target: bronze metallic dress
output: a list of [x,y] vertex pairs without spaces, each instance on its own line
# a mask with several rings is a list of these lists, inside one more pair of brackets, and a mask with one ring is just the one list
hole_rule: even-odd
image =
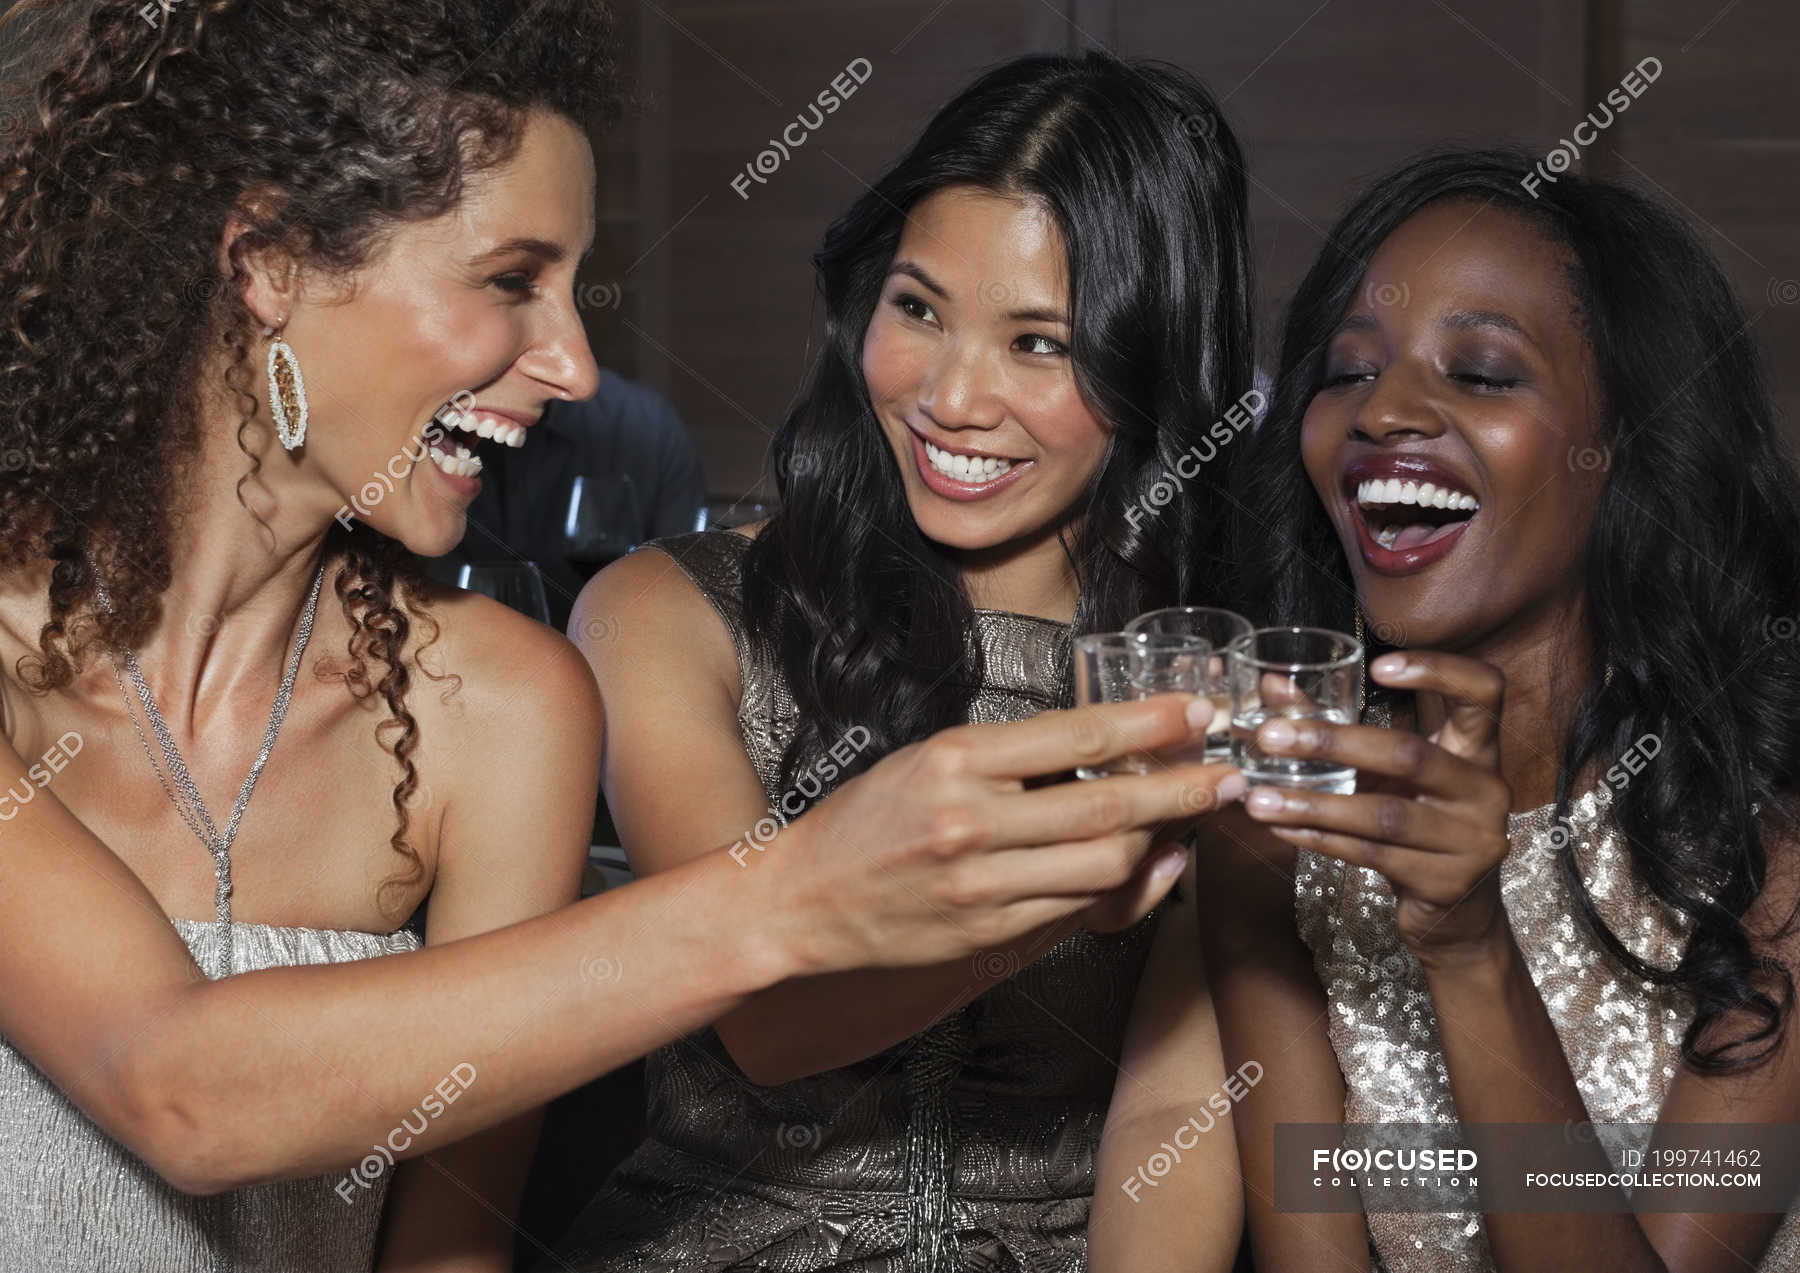
[[[0,1268],[12,1273],[366,1273],[372,1265],[387,1176],[383,1173],[369,1189],[350,1189],[348,1201],[335,1190],[345,1173],[254,1186],[204,1198],[181,1194],[94,1124],[22,1055],[0,1039]],[[232,972],[241,973],[271,967],[346,962],[418,949],[418,938],[406,929],[389,935],[238,923],[232,929]],[[172,920],[201,969],[212,968],[220,929],[212,922]]]
[[[1574,799],[1566,825],[1553,821],[1554,804],[1508,816],[1509,853],[1500,866],[1503,899],[1517,942],[1563,1047],[1591,1121],[1596,1124],[1654,1124],[1680,1061],[1681,1042],[1694,1007],[1681,993],[1631,976],[1578,920],[1575,901],[1555,861],[1559,845],[1572,841],[1587,888],[1608,925],[1634,954],[1654,966],[1673,967],[1686,944],[1683,925],[1632,874],[1628,849],[1607,816],[1611,793],[1603,785]],[[1329,1034],[1346,1084],[1346,1123],[1455,1122],[1456,1114],[1438,1026],[1422,968],[1397,934],[1392,889],[1379,873],[1302,849],[1296,867],[1297,922],[1329,999]],[[1487,1273],[1495,1268],[1482,1217],[1472,1213],[1376,1213],[1367,1216],[1371,1245],[1388,1273]],[[1766,1272],[1800,1269],[1800,1213],[1789,1213],[1759,1267]],[[1386,714],[1372,708],[1365,723],[1384,724]]]
[[[758,1086],[743,1076],[711,1028],[652,1053],[647,1066],[649,1137],[587,1208],[547,1270],[746,1270],[941,1273],[946,1270],[1046,1273],[1084,1269],[1095,1159],[1133,992],[1148,951],[1153,918],[1120,935],[1078,932],[1008,979],[1003,961],[987,971],[995,986],[922,1033],[863,1061],[779,1086]],[[746,630],[741,611],[741,557],[749,541],[733,532],[709,531],[659,541],[718,610],[736,647],[743,689],[738,715],[742,739],[772,805],[782,796],[779,760],[794,728],[795,708],[780,671]],[[975,721],[1012,721],[1067,702],[1069,626],[1026,616],[979,610],[975,616],[986,667],[970,716]]]

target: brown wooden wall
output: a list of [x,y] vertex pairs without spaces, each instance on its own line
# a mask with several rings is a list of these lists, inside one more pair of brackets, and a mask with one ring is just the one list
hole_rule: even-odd
[[[1021,53],[1102,47],[1123,56],[1158,56],[1197,71],[1221,100],[1250,158],[1264,364],[1272,363],[1279,312],[1349,194],[1376,172],[1430,143],[1509,140],[1546,152],[1646,55],[1661,62],[1662,74],[1585,156],[1588,171],[1653,188],[1685,209],[1734,280],[1771,366],[1790,437],[1800,437],[1800,101],[1800,5],[1793,0],[983,0],[615,0],[637,102],[599,144],[602,244],[585,279],[586,320],[601,361],[670,395],[697,440],[713,493],[735,497],[761,488],[768,440],[792,396],[819,324],[809,257],[827,223],[907,145],[933,110],[982,69]],[[730,182],[804,106],[856,58],[868,60],[867,81],[771,174],[741,197]]]

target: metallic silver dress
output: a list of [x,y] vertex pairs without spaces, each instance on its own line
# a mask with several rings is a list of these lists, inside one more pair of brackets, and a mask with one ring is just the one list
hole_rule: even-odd
[[[83,1115],[24,1057],[0,1039],[0,1268],[12,1273],[217,1273],[221,1269],[254,1273],[364,1273],[371,1268],[387,1176],[367,1190],[356,1189],[349,1204],[333,1190],[343,1174],[255,1186],[204,1199],[179,1193]],[[346,962],[418,949],[419,941],[408,929],[389,934],[234,924],[232,968],[234,974],[272,967]],[[215,923],[171,920],[201,969],[211,968],[219,932]]]
[[[1007,980],[1008,966],[986,969],[995,986],[923,1033],[860,1063],[777,1086],[757,1086],[742,1075],[711,1028],[653,1053],[647,1063],[649,1139],[609,1179],[546,1270],[751,1270],[937,1273],[957,1269],[1051,1273],[1084,1269],[1096,1150],[1111,1093],[1132,995],[1148,951],[1153,918],[1120,935],[1075,934]],[[772,804],[782,795],[779,761],[796,716],[785,682],[766,652],[750,640],[740,610],[743,536],[711,530],[658,541],[719,610],[736,646],[744,690],[738,716],[743,742]],[[1045,620],[985,610],[975,615],[987,668],[970,716],[977,721],[1015,720],[1066,702],[1069,627]]]
[[[1518,944],[1561,1043],[1592,1123],[1655,1123],[1680,1061],[1681,1042],[1694,1007],[1680,992],[1631,977],[1577,918],[1576,904],[1555,863],[1558,847],[1571,840],[1590,894],[1608,925],[1637,957],[1659,967],[1673,966],[1686,945],[1681,921],[1632,876],[1629,850],[1606,816],[1611,794],[1603,785],[1573,800],[1567,824],[1553,822],[1554,804],[1508,816],[1509,853],[1500,866],[1503,900]],[[1423,970],[1396,932],[1392,889],[1379,873],[1303,849],[1296,866],[1296,920],[1329,998],[1329,1034],[1346,1084],[1346,1123],[1457,1122],[1439,1030]],[[1480,1214],[1376,1213],[1367,1216],[1371,1245],[1388,1273],[1489,1273],[1495,1266]],[[1800,1268],[1800,1213],[1789,1213],[1759,1267],[1767,1273]],[[1385,714],[1372,708],[1364,723],[1385,724]]]

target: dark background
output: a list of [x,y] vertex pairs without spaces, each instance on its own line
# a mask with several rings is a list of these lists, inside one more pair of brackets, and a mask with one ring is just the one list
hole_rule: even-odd
[[[1384,168],[1431,143],[1513,141],[1544,155],[1647,55],[1660,59],[1663,73],[1583,156],[1584,171],[1656,191],[1685,212],[1736,284],[1754,336],[1773,364],[1778,401],[1792,439],[1800,413],[1800,256],[1793,213],[1800,202],[1800,5],[1788,0],[1264,0],[1201,4],[1161,0],[616,0],[625,70],[639,100],[596,146],[601,172],[599,246],[584,277],[584,314],[600,361],[671,396],[700,449],[714,496],[773,493],[765,455],[822,325],[809,260],[827,223],[900,154],[933,112],[981,70],[1024,52],[1103,48],[1120,56],[1165,58],[1198,73],[1219,99],[1249,158],[1259,294],[1259,364],[1273,366],[1280,311],[1351,193]],[[745,200],[729,183],[855,57],[870,62],[869,80]]]

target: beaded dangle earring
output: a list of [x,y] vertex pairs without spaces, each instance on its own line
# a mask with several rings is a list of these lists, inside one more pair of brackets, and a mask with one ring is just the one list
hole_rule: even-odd
[[264,335],[272,337],[268,355],[268,386],[270,406],[280,441],[286,450],[293,451],[304,444],[309,410],[301,368],[293,348],[283,338],[280,330],[265,326]]

